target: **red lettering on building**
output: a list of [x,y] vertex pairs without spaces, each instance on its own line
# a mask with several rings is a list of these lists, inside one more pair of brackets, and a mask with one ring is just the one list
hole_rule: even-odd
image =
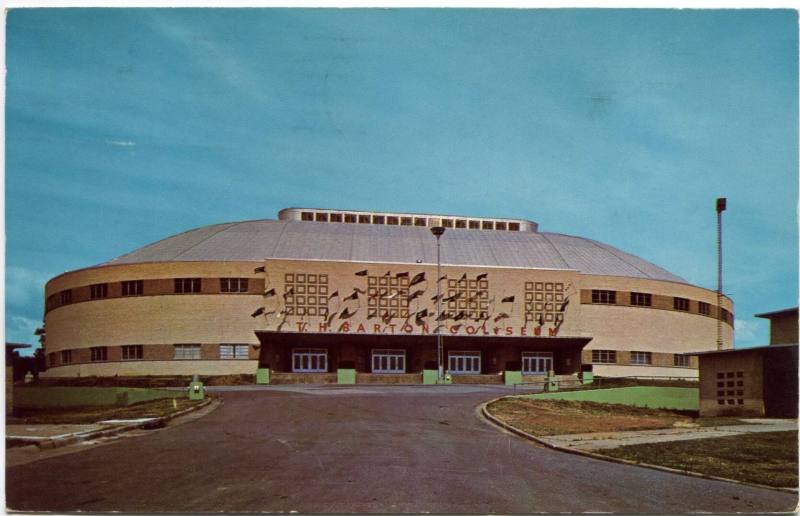
[[540,336],[541,334],[541,327],[537,327],[533,329],[534,331],[534,335],[536,336]]
[[472,326],[469,325],[465,327],[466,332],[468,335],[472,335],[476,333],[476,328]]
[[374,324],[373,329],[373,333],[382,333],[381,326],[378,324]]
[[402,327],[402,331],[403,331],[406,333],[412,333],[414,329],[410,324],[404,324]]
[[552,336],[557,336],[559,329],[559,327],[552,327],[554,328],[549,328],[549,336],[554,337]]
[[513,335],[513,331],[512,327],[506,327],[505,330],[505,334],[506,336],[510,336]]
[[523,327],[520,328],[520,335],[523,336],[527,336],[527,328],[523,326]]
[[364,323],[360,323],[358,327],[357,328],[357,332],[362,333],[366,332],[365,331],[365,328],[363,324]]

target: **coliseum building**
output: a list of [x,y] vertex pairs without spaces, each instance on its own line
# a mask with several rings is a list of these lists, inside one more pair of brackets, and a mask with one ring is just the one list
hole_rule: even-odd
[[[337,369],[355,369],[360,381],[422,381],[423,371],[437,368],[437,331],[442,336],[444,369],[460,381],[494,381],[506,371],[521,371],[524,379],[553,372],[569,376],[588,369],[600,376],[697,377],[697,358],[684,353],[716,349],[718,317],[722,319],[724,348],[733,347],[732,304],[726,297],[719,308],[715,291],[698,287],[645,260],[591,239],[538,231],[538,224],[524,220],[291,208],[282,210],[276,219],[210,225],[169,237],[103,264],[58,275],[46,284],[45,345],[48,367],[44,376],[206,375],[255,374],[257,369],[269,369],[272,381],[335,381]],[[440,271],[437,275],[437,240],[430,228],[445,227],[440,243]]]

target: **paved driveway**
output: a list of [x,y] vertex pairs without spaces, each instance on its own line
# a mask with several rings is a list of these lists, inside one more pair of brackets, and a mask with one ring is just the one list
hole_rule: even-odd
[[610,511],[621,512],[751,512],[794,510],[797,499],[795,494],[688,477],[590,459],[542,448],[503,432],[476,417],[475,407],[481,402],[509,391],[501,386],[358,386],[348,387],[313,387],[291,386],[243,389],[219,389],[225,402],[214,412],[193,422],[122,439],[112,443],[7,469],[7,505],[17,510],[92,511],[199,511],[400,512],[501,513]]

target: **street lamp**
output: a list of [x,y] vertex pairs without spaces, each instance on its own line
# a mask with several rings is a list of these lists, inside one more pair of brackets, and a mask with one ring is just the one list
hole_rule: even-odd
[[440,237],[445,233],[445,228],[441,226],[435,226],[430,228],[432,234],[436,237],[437,245],[437,304],[437,315],[436,320],[437,326],[435,331],[437,338],[437,355],[438,377],[438,383],[440,384],[444,382],[443,365],[443,351],[439,320],[441,317],[441,299],[440,286],[441,270],[440,247]]

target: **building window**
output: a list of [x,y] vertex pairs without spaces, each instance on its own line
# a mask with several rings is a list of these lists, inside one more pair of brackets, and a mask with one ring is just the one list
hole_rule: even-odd
[[494,228],[494,222],[492,221],[483,221],[482,224],[482,229],[485,230],[493,230]]
[[327,222],[328,220],[328,214],[326,213],[315,213],[315,220],[318,222]]
[[616,350],[592,350],[592,363],[616,363],[617,361]]
[[516,222],[511,222],[508,227],[509,231],[519,231],[520,229],[520,224]]
[[220,278],[220,291],[226,293],[246,293],[248,290],[248,278]]
[[48,367],[52,367],[51,368],[56,366],[56,353],[54,352],[50,352],[52,353],[48,353]]
[[356,223],[357,219],[356,215],[354,214],[345,214],[344,217],[344,222],[347,223]]
[[366,215],[362,214],[358,216],[358,223],[361,224],[368,224],[372,221],[370,215]]
[[334,213],[330,214],[330,222],[332,222],[341,223],[343,219],[341,214],[337,213]]
[[60,291],[60,301],[61,305],[71,304],[72,300],[72,291],[70,290]]
[[711,304],[700,301],[702,302],[698,302],[698,312],[701,314],[705,315],[709,315],[710,313],[710,305]]
[[448,228],[452,228],[454,227],[453,225],[454,221],[451,219],[442,219],[441,222],[442,227]]
[[[62,364],[68,364],[72,363],[72,355],[71,350],[64,350],[60,352],[61,365]],[[53,358],[55,362],[55,354],[53,354]]]
[[176,278],[174,281],[174,293],[197,293],[201,292],[201,278]]
[[724,308],[720,308],[720,319],[723,321],[731,323],[729,316],[731,314],[725,309]]
[[592,290],[592,304],[616,304],[616,291],[610,290]]
[[94,284],[90,286],[90,299],[98,299],[107,298],[108,293],[107,284],[104,283],[100,284]]
[[480,221],[476,220],[470,220],[469,219],[468,224],[469,229],[480,229]]
[[414,221],[414,225],[417,226],[423,227],[427,226],[427,219],[425,218],[415,218]]
[[123,296],[136,296],[143,295],[143,280],[133,280],[131,281],[125,281],[121,282],[122,289],[121,294]]
[[399,224],[399,220],[397,216],[387,216],[387,225],[397,225]]
[[405,351],[396,349],[372,349],[372,373],[381,374],[396,374],[405,373]]
[[481,370],[481,351],[450,351],[448,354],[448,369],[450,374],[480,374]]
[[219,349],[219,359],[249,359],[248,345],[246,344],[220,344]]
[[122,345],[122,360],[141,360],[143,357],[143,345]]
[[673,354],[674,362],[674,366],[681,367],[690,367],[690,356],[685,355]]
[[631,351],[630,360],[631,364],[643,365],[647,365],[652,364],[652,352],[635,351]]
[[673,305],[675,310],[684,311],[688,311],[689,309],[689,300],[685,298],[675,297],[674,299],[674,303]]
[[107,349],[106,345],[101,347],[91,347],[90,350],[91,355],[90,358],[92,362],[101,361],[107,361]]
[[650,293],[631,292],[630,304],[634,306],[652,306],[652,297]]
[[467,221],[464,219],[456,219],[455,224],[455,228],[460,229],[466,229],[467,227]]
[[316,349],[300,348],[292,350],[292,372],[327,372],[327,349]]
[[411,226],[413,222],[413,221],[412,217],[401,217],[400,220],[401,225],[404,226]]
[[201,348],[200,344],[174,344],[174,359],[181,360],[196,360],[201,358]]
[[381,225],[385,224],[385,216],[380,215],[376,215],[372,217],[372,223],[375,224],[381,224]]
[[507,225],[506,222],[497,222],[495,225],[495,229],[498,230],[505,230],[507,229]]
[[301,212],[301,220],[304,221],[313,221],[313,213],[311,212]]

